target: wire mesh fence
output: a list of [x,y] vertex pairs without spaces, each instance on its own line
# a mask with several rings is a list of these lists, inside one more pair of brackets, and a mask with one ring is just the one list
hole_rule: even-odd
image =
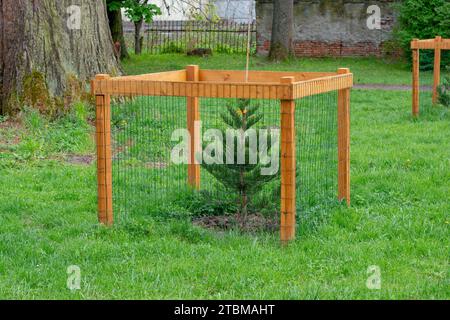
[[118,214],[115,216],[122,220],[131,214],[152,212],[169,201],[174,192],[186,187],[187,173],[187,165],[172,163],[170,157],[171,151],[176,144],[171,138],[171,134],[175,130],[186,126],[186,98],[180,97],[173,97],[137,96],[139,97],[117,99],[111,106],[112,135],[113,195],[114,211]]
[[337,129],[338,120],[337,115],[337,91],[302,98],[296,100],[296,141],[297,163],[297,206],[300,211],[310,211],[316,209],[321,209],[337,203],[337,184],[338,180],[337,169],[338,162]]
[[[434,71],[432,67],[431,68],[427,66],[426,68],[421,68],[419,74],[419,103],[421,112],[425,114],[433,110],[433,95],[434,75]],[[450,65],[446,64],[446,60],[442,59],[441,62],[440,80],[439,85],[441,85],[444,83],[444,79],[450,77]],[[422,57],[424,52],[429,54],[434,53],[430,50],[421,50],[421,55]],[[432,63],[434,62],[434,59],[431,59]],[[446,51],[445,53],[449,53],[450,51]],[[435,102],[439,103],[439,99]]]
[[[171,152],[178,142],[172,140],[172,134],[176,129],[186,129],[186,97],[138,96],[137,97],[116,99],[111,105],[112,121],[113,204],[118,219],[125,219],[128,215],[153,212],[173,200],[180,191],[186,189],[187,171],[187,164],[176,164],[171,161]],[[306,210],[322,209],[337,201],[337,91],[296,100],[296,113],[297,193],[297,208],[299,213]],[[235,99],[201,98],[200,103],[201,125],[202,134],[211,129],[226,130],[221,116],[228,106],[237,104]],[[260,122],[256,125],[256,129],[280,129],[280,101],[265,99],[251,99],[250,106],[257,106],[262,117]],[[201,168],[201,189],[217,197],[230,191],[206,170]],[[266,186],[259,197],[277,204],[271,207],[275,215],[279,209],[278,202],[280,182],[279,177]]]
[[414,117],[418,116],[421,110],[427,112],[434,109],[429,108],[440,102],[439,95],[439,91],[444,79],[448,77],[448,63],[450,55],[448,50],[450,50],[450,39],[443,39],[438,35],[436,38],[423,40],[415,39],[411,41],[412,56],[413,64],[412,73],[413,77],[412,90],[413,94],[412,105],[412,113]]
[[[144,26],[143,43],[143,51],[152,54],[177,53],[183,53],[196,48],[207,48],[219,53],[246,53],[248,38],[248,24],[230,21],[222,20],[216,22],[208,21],[185,21],[168,20],[164,21],[155,21],[152,23]],[[128,48],[134,48],[134,32],[133,28],[125,28],[125,37]],[[251,40],[251,53],[256,52],[256,24],[254,21],[250,26]]]
[[[215,208],[223,211],[222,203],[227,206],[234,201],[228,214],[245,215],[249,212],[273,216],[280,215],[280,237],[283,242],[295,238],[295,215],[322,210],[333,203],[344,200],[350,205],[349,153],[350,143],[349,123],[350,89],[353,84],[353,76],[348,69],[340,69],[336,72],[327,73],[251,71],[249,78],[256,82],[244,81],[243,71],[201,70],[196,66],[188,66],[185,70],[112,78],[106,75],[98,75],[92,83],[93,92],[96,96],[96,114],[97,162],[99,201],[99,221],[109,225],[113,223],[113,212],[119,221],[133,215],[155,214],[161,217],[177,213],[178,207],[189,215],[194,207],[205,205],[212,216],[210,202],[219,199]],[[222,151],[213,151],[218,163],[208,163],[207,133],[213,129],[220,135]],[[189,209],[183,201],[197,200]],[[206,192],[206,198],[194,198]],[[228,131],[234,135],[229,141]]]
[[433,81],[434,83],[433,76],[433,70],[420,70],[419,74],[420,84],[419,99],[419,103],[421,111],[421,112],[427,113],[431,108],[433,104],[432,99]]

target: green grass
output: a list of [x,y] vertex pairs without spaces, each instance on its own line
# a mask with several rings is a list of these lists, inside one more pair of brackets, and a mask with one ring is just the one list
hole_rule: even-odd
[[[250,70],[257,70],[292,71],[334,72],[339,68],[350,68],[354,75],[356,84],[381,84],[404,85],[411,85],[412,81],[412,77],[411,70],[401,61],[392,61],[373,58],[305,58],[293,59],[289,61],[275,64],[271,63],[264,57],[252,56],[251,59]],[[128,74],[143,74],[161,71],[176,70],[183,69],[190,64],[198,64],[201,68],[210,69],[245,70],[245,55],[233,54],[235,55],[217,54],[209,58],[192,57],[176,54],[170,54],[154,55],[144,54],[140,56],[132,55],[130,59],[124,64],[124,71]],[[432,72],[421,72],[421,80],[423,84],[432,84]]]
[[[12,156],[13,152],[6,148],[0,150],[0,299],[41,298],[79,299],[110,298],[161,299],[169,298],[260,299],[450,299],[448,254],[450,174],[450,114],[447,108],[424,108],[422,116],[416,121],[410,118],[410,92],[363,91],[355,90],[352,95],[352,208],[338,207],[301,218],[297,240],[286,248],[279,247],[277,235],[262,233],[253,235],[234,232],[211,232],[193,226],[184,218],[157,219],[143,213],[133,215],[111,228],[99,227],[96,218],[96,166],[72,165],[56,160],[25,160]],[[184,60],[180,58],[173,63],[168,56],[135,68],[136,73],[140,70],[154,71],[150,65],[166,62],[157,69],[170,69],[208,60]],[[81,268],[81,290],[72,292],[66,288],[67,267],[74,264]],[[382,290],[369,290],[366,286],[367,270],[372,264],[381,267]],[[14,134],[2,128],[0,140],[10,141]],[[175,206],[168,203],[168,209],[176,210]],[[232,67],[235,56],[226,65]],[[363,59],[362,65],[371,63]],[[67,152],[63,149],[50,152]],[[127,70],[134,68],[131,62]],[[89,135],[89,127],[83,130]],[[3,143],[11,148],[12,143]]]
[[0,163],[0,167],[19,161],[37,161],[50,158],[61,158],[68,154],[74,154],[81,155],[92,154],[94,147],[94,142],[93,138],[94,130],[87,122],[88,114],[88,110],[84,104],[78,103],[75,106],[71,113],[54,121],[50,121],[45,117],[40,115],[38,111],[26,108],[11,125],[4,126],[2,127],[0,122],[0,159],[6,160]]

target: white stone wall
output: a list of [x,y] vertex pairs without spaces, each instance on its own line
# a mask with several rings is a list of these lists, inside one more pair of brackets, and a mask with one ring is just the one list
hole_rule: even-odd
[[217,10],[217,14],[223,19],[232,20],[238,22],[247,22],[255,20],[256,16],[255,9],[255,0],[216,0],[215,2]]
[[[255,0],[207,0],[203,0],[205,4],[212,1],[216,4],[216,12],[219,17],[223,19],[232,20],[238,22],[247,22],[256,18],[255,7]],[[167,0],[168,4],[176,3],[176,6],[169,11],[165,7],[162,0],[154,0],[153,3],[159,6],[162,11],[162,15],[155,17],[155,20],[188,20],[189,18],[186,13],[188,8],[187,4],[181,4],[173,0]]]

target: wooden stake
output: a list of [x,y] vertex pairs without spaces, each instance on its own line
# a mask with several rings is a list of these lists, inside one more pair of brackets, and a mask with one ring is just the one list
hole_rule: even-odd
[[[413,76],[412,83],[413,81],[412,94],[413,94],[412,101],[412,115],[415,117],[419,115],[419,97],[420,93],[419,82],[419,75],[420,71],[419,67],[420,63],[420,56],[419,49],[414,49],[412,50],[413,58]],[[413,42],[413,43],[417,41],[417,39],[416,38]]]
[[[194,188],[198,190],[200,187],[200,166],[196,160],[196,152],[200,151],[200,132],[197,132],[195,124],[196,121],[200,121],[199,100],[197,97],[187,97],[187,127],[190,134],[191,139],[189,149],[188,180],[188,184]],[[186,67],[187,76],[186,81],[199,81],[199,66],[195,65],[190,65]]]
[[[350,88],[338,90],[338,199],[341,201],[346,200],[348,206],[350,206]],[[350,73],[349,69],[339,69],[338,74],[346,74]]]
[[[113,225],[112,193],[112,170],[111,147],[111,134],[110,123],[111,119],[110,102],[110,95],[96,95],[96,134],[97,156],[98,197],[98,218],[100,223],[107,225]],[[106,80],[110,78],[109,75],[97,75],[95,80]]]
[[[295,238],[296,218],[296,162],[295,131],[295,100],[291,99],[289,100],[281,100],[281,213],[280,236],[281,242],[285,244]],[[286,84],[292,84],[296,81],[294,77],[281,77],[281,83]]]
[[438,101],[438,88],[440,84],[440,75],[441,55],[441,48],[442,38],[441,36],[437,36],[435,40],[435,46],[434,67],[434,75],[433,92],[433,96],[432,101],[435,105]]
[[251,40],[251,27],[253,23],[253,9],[250,5],[250,22],[248,23],[247,38],[247,44],[246,61],[246,65],[245,82],[247,83],[249,79],[249,66],[250,60]]

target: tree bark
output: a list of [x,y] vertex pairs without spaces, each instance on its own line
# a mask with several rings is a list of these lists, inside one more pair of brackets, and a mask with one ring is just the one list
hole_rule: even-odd
[[271,46],[269,55],[269,59],[278,61],[287,59],[293,53],[293,46],[292,42],[293,36],[293,6],[293,0],[273,0],[273,16],[271,40]]
[[141,20],[139,21],[134,23],[135,27],[135,53],[136,55],[140,55],[142,52],[142,47],[143,39],[141,36],[141,32],[143,24],[143,20]]
[[123,59],[129,58],[129,54],[127,48],[124,36],[122,14],[121,10],[108,10],[109,25],[111,30],[112,38],[114,43],[120,43],[120,58]]
[[[53,96],[62,96],[70,81],[74,76],[82,81],[87,81],[98,73],[105,73],[116,75],[120,73],[120,67],[114,53],[112,38],[109,28],[105,1],[77,0],[0,0],[0,42],[0,79],[1,83],[0,113],[5,114],[11,112],[11,106],[22,93],[24,79],[29,75],[35,72],[43,74],[48,91]],[[76,17],[67,9],[74,4],[79,6],[81,15],[79,27],[72,23]]]
[[3,6],[3,0],[0,0],[0,115],[1,115],[5,114],[2,101],[3,99],[3,75],[4,69],[3,65],[4,65],[3,61],[3,57],[4,49],[3,51],[4,35],[4,27]]

